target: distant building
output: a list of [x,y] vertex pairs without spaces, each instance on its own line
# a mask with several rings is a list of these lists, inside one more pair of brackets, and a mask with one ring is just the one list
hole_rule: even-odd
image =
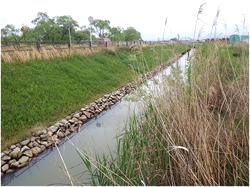
[[239,35],[235,34],[231,35],[230,35],[229,39],[229,43],[232,44],[236,44],[236,43],[240,42],[240,38]]
[[241,35],[241,41],[245,42],[249,42],[249,35]]
[[98,47],[105,47],[112,46],[112,43],[110,39],[108,38],[98,38],[98,42],[97,43]]
[[230,35],[229,39],[229,43],[231,44],[235,44],[241,41],[244,42],[249,42],[249,35],[241,35],[241,36],[237,34],[232,34],[234,35]]

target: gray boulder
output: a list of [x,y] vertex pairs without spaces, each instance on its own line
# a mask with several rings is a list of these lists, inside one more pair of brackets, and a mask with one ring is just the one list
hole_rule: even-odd
[[29,157],[27,156],[23,156],[18,160],[20,164],[25,163],[29,161]]
[[58,126],[53,125],[47,129],[53,133],[57,131],[59,127]]
[[17,158],[18,158],[19,154],[19,151],[12,151],[9,155],[10,157],[14,159]]
[[1,168],[2,172],[4,172],[8,170],[9,169],[9,165],[7,164],[3,165]]
[[28,139],[23,141],[19,144],[21,144],[23,146],[27,145],[30,141],[30,139]]
[[21,152],[23,152],[30,149],[28,146],[24,146],[21,148]]
[[30,158],[34,157],[33,156],[32,150],[27,150],[23,153],[26,157],[27,156]]
[[41,152],[41,148],[38,147],[34,147],[31,149],[34,156],[36,156]]

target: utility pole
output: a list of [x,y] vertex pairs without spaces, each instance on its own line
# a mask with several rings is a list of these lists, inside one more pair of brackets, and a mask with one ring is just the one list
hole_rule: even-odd
[[90,22],[89,26],[90,24],[90,44],[92,47],[92,35],[91,24],[94,20],[92,16],[90,16],[89,15],[88,20]]
[[165,18],[165,23],[163,35],[163,40],[164,42],[164,38],[165,30],[167,22],[167,18]]
[[70,25],[66,26],[66,30],[67,28],[69,32],[69,41],[71,47],[71,41],[70,30],[70,26],[68,26]]
[[69,40],[71,46],[71,39],[70,32],[70,28],[69,31]]
[[245,25],[245,14],[241,14],[244,16],[243,28],[242,35],[244,35]]

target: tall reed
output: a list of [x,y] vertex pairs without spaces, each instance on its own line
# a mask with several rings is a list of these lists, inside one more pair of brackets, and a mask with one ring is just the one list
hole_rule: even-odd
[[[178,68],[174,68],[172,74],[166,77],[164,82],[160,84],[161,92],[153,91],[152,95],[147,95],[144,99],[145,107],[143,115],[139,116],[134,116],[128,124],[122,137],[118,139],[117,158],[104,157],[97,160],[96,168],[90,173],[98,181],[97,185],[195,185],[249,185],[249,129],[248,125],[249,117],[249,105],[248,92],[249,88],[248,59],[249,54],[248,45],[238,47],[221,44],[203,44],[194,54],[190,61],[195,61],[195,73],[196,85],[191,87],[192,95],[188,90],[187,84],[183,79]],[[106,175],[100,178],[102,172]],[[215,50],[215,45],[219,49]]]
[[[124,132],[118,140],[117,157],[104,156],[103,160],[98,159],[94,170],[89,170],[90,175],[98,181],[98,185],[172,185],[205,185],[209,186],[228,185],[249,185],[249,66],[249,44],[243,43],[232,45],[222,42],[216,42],[208,44],[204,43],[197,48],[188,60],[188,67],[184,78],[177,66],[172,68],[172,73],[164,78],[162,82],[158,83],[161,91],[154,90],[146,95],[138,95],[145,102],[143,113],[139,116],[134,116],[126,126]],[[194,40],[196,36],[197,23],[203,11],[204,2],[199,9],[195,26]],[[220,9],[218,9],[213,22],[212,31],[215,26],[215,35]],[[100,175],[105,172],[105,176]]]
[[[172,73],[164,78],[159,84],[160,92],[156,89],[149,93],[140,92],[139,98],[145,102],[143,113],[139,116],[134,116],[126,126],[123,134],[118,138],[117,157],[105,156],[101,159],[96,160],[95,169],[88,171],[98,185],[171,185],[204,185],[208,186],[229,185],[249,185],[249,66],[249,44],[243,43],[236,45],[230,45],[224,42],[215,42],[210,44],[204,43],[197,48],[188,60],[188,67],[184,79],[178,67],[172,67]],[[199,8],[195,25],[194,40],[196,35],[197,24],[203,11],[204,2]],[[215,28],[215,37],[217,22],[220,12],[219,7],[214,19],[211,32]]]

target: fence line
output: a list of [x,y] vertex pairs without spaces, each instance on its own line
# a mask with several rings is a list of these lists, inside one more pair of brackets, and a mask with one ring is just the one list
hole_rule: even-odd
[[[41,51],[40,50],[42,46],[45,50],[50,50],[57,49],[55,50],[70,49],[81,49],[97,47],[104,48],[99,46],[94,42],[86,41],[81,42],[71,43],[68,41],[59,41],[61,42],[55,41],[36,41],[38,42],[32,41],[26,41],[28,42],[22,41],[1,41],[1,52],[5,52],[24,51],[32,51],[34,50],[33,46],[35,47],[37,51]],[[133,44],[141,45],[143,44],[147,44],[151,45],[157,43],[161,43],[158,41],[113,41],[112,44],[113,47],[128,47],[132,45]],[[8,49],[4,50],[5,47],[12,48],[12,47],[15,49]],[[107,41],[105,47],[107,47]],[[54,47],[48,47],[52,45]],[[63,47],[66,45],[68,47]],[[21,44],[26,44],[24,45]]]

